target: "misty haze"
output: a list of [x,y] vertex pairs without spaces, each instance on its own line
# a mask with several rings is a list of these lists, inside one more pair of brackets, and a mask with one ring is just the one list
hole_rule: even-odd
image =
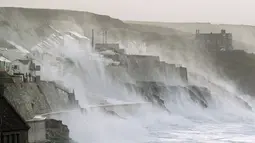
[[255,139],[255,114],[254,110],[255,104],[255,54],[255,20],[251,18],[255,12],[253,6],[255,2],[248,0],[238,1],[222,0],[195,0],[191,2],[183,0],[176,1],[172,0],[141,0],[137,1],[97,0],[50,1],[12,0],[1,0],[0,5],[0,128],[0,143],[44,143],[48,142],[71,143],[159,143],[182,142],[232,142],[253,143]]

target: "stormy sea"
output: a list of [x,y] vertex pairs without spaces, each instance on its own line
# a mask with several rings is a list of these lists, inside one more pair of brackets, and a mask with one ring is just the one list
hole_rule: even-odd
[[[247,26],[200,24],[196,26],[177,26],[173,23],[166,26],[155,23],[146,24],[141,22],[123,21],[108,16],[78,11],[39,9],[13,8],[0,8],[0,45],[2,55],[10,59],[29,56],[41,63],[41,80],[54,81],[75,92],[75,97],[78,101],[81,108],[86,109],[86,115],[76,111],[63,115],[57,115],[51,116],[64,122],[69,128],[71,138],[79,143],[136,143],[209,142],[229,143],[234,142],[251,143],[255,141],[255,131],[254,94],[255,76],[254,72],[255,64],[255,57],[252,52],[255,47],[254,40],[244,38],[255,33],[255,28]],[[227,50],[211,51],[197,45],[194,39],[197,29],[205,33],[215,32],[220,33],[222,28],[233,34],[233,50]],[[114,50],[97,51],[94,46],[98,43],[110,43],[119,45],[119,51],[131,59],[127,64],[134,69],[123,68],[122,61],[117,58],[109,58],[120,54]],[[138,85],[137,81],[151,83],[160,83],[165,92],[154,95],[144,95],[133,87]],[[187,71],[186,83],[179,79],[183,79],[171,71],[163,73],[157,66],[159,62],[169,66],[182,67]],[[112,107],[108,113],[98,110],[92,110],[91,107],[95,107],[107,104]],[[126,85],[131,83],[132,87]],[[187,88],[192,86],[197,88]]]

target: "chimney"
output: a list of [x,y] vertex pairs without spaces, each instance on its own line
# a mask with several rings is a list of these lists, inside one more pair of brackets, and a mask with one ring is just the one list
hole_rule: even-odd
[[199,30],[197,28],[196,33],[197,34],[199,34]]
[[200,37],[199,36],[199,30],[197,28],[196,33],[196,38]]
[[221,32],[221,34],[225,34],[226,32],[226,30],[222,29]]

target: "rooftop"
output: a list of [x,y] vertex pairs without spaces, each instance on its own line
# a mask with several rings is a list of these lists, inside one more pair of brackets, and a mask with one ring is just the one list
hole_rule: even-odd
[[6,40],[2,39],[0,39],[0,47],[3,48],[11,49],[15,49],[17,48]]

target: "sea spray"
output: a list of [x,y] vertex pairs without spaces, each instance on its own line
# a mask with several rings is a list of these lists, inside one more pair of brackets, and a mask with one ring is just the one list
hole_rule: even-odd
[[[196,104],[189,98],[185,92],[177,95],[170,93],[172,92],[166,93],[166,103],[167,107],[172,113],[170,115],[164,111],[153,106],[139,109],[136,113],[123,119],[116,116],[112,116],[100,111],[94,111],[84,115],[80,113],[69,113],[68,115],[58,116],[54,118],[63,120],[63,122],[69,126],[71,135],[74,139],[80,142],[146,142],[153,141],[157,142],[170,141],[192,141],[191,134],[187,131],[196,128],[198,133],[202,133],[206,127],[197,127],[201,123],[208,124],[208,125],[212,124],[216,127],[224,123],[241,121],[248,122],[253,122],[254,116],[248,116],[251,112],[244,108],[236,111],[236,108],[240,108],[238,101],[227,98],[232,88],[222,86],[225,84],[216,84],[223,80],[218,80],[217,83],[212,84],[202,83],[208,87],[212,93],[213,99],[208,108],[204,109]],[[133,101],[141,101],[141,98],[137,98],[134,92],[128,92],[124,87],[113,82],[111,78],[106,74],[104,67],[107,63],[105,63],[106,60],[92,49],[88,44],[81,44],[76,41],[71,40],[57,50],[60,54],[54,54],[57,55],[62,55],[65,59],[69,59],[73,65],[71,66],[64,62],[59,62],[63,71],[55,66],[57,62],[53,64],[46,63],[48,71],[43,76],[54,75],[53,79],[60,80],[68,87],[75,89],[76,97],[79,101],[81,107],[87,108],[89,104],[99,104],[105,101],[109,102],[112,104],[123,102],[130,98],[125,97],[132,97]],[[197,74],[204,73],[195,68],[195,73]],[[199,136],[198,136],[194,139],[207,141]],[[161,79],[165,78],[160,76],[160,72],[156,76]],[[227,89],[225,93],[220,88]],[[164,83],[169,82],[166,78]],[[209,78],[212,80],[217,78]],[[54,63],[54,60],[49,61]],[[181,130],[183,132],[178,134]],[[215,138],[213,135],[211,139]],[[48,72],[54,72],[51,74]]]

